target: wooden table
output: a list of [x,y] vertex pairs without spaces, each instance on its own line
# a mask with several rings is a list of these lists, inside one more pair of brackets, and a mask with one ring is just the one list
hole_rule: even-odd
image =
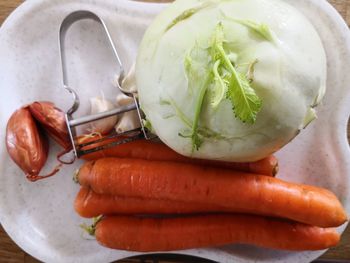
[[[24,263],[22,262],[30,263],[39,262],[19,248],[8,236],[0,225],[0,262],[15,263]],[[334,260],[344,260],[344,262],[350,262],[350,226],[343,236],[341,244],[337,247],[328,251],[325,255],[321,257],[321,261]],[[136,259],[132,259],[120,261],[118,262],[128,263],[135,262],[159,262],[163,263],[168,262],[176,263],[185,262],[206,262],[205,260],[175,255],[167,255],[163,256],[148,256]],[[22,0],[0,0],[0,25],[4,20],[17,6],[23,2]],[[330,3],[340,12],[350,26],[350,0],[329,0]],[[158,2],[168,2],[171,0],[158,0]],[[157,2],[157,0],[144,0],[148,2]],[[350,138],[350,131],[348,135]]]

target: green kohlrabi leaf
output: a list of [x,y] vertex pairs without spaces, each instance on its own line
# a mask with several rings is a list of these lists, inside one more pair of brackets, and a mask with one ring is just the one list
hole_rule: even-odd
[[217,60],[214,65],[213,70],[215,84],[212,90],[211,100],[211,104],[213,108],[217,108],[218,106],[225,97],[225,95],[227,91],[227,85],[222,77],[219,72],[220,60]]
[[196,8],[193,8],[186,10],[172,21],[167,27],[165,31],[167,31],[169,30],[178,23],[189,18],[194,14],[203,8],[200,6]]
[[194,92],[201,86],[204,85],[205,77],[208,73],[209,69],[207,64],[211,62],[208,60],[209,55],[207,50],[200,47],[197,42],[191,50],[185,57],[184,63],[185,67],[186,76],[188,84],[188,90],[190,95],[193,96]]
[[248,69],[246,76],[247,80],[248,78],[249,83],[253,82],[254,78],[255,65],[258,63],[258,59],[256,59],[251,63],[249,64]]
[[202,145],[203,141],[199,136],[198,132],[200,116],[203,106],[203,104],[208,88],[211,77],[209,73],[208,73],[203,84],[200,88],[199,93],[197,99],[195,103],[195,113],[191,132],[192,144],[192,150],[199,150],[199,147]]
[[187,75],[191,74],[191,72],[193,61],[191,57],[191,54],[188,54],[185,58],[185,63],[184,61],[185,66],[185,70]]
[[153,132],[153,128],[151,122],[147,119],[143,119],[142,122],[143,120],[143,125],[148,131]]
[[[176,116],[184,123],[187,128],[184,132],[180,132],[178,133],[180,137],[186,138],[190,138],[192,140],[193,144],[193,148],[198,150],[201,145],[203,142],[203,138],[220,139],[227,139],[226,137],[208,128],[202,127],[201,127],[197,123],[197,127],[193,128],[193,124],[194,124],[182,111],[173,99],[167,100],[162,99],[160,103],[165,106],[167,105],[172,107],[175,111],[177,113],[172,115],[169,117],[174,117]],[[198,131],[194,133],[193,130]]]
[[210,53],[212,61],[217,61],[221,59],[221,55],[217,47],[219,47],[223,48],[224,38],[224,31],[222,23],[220,23],[222,22],[218,23],[215,29],[215,31],[213,35],[212,40],[210,51],[211,51]]
[[215,59],[216,61],[220,61],[220,66],[224,68],[222,71],[227,71],[230,76],[225,78],[228,79],[227,98],[231,101],[235,115],[243,122],[252,124],[255,123],[257,114],[261,110],[262,102],[257,95],[254,89],[250,86],[250,82],[246,76],[240,73],[236,70],[229,57],[226,53],[224,49],[223,27],[221,23],[219,23],[216,29],[214,40],[212,48],[212,59]]
[[192,126],[191,120],[184,114],[174,100],[170,98],[171,99],[167,100],[162,99],[160,102],[161,105],[168,105],[172,107],[175,111],[176,116],[188,127],[191,128]]
[[174,19],[172,20],[170,24],[166,27],[165,32],[169,30],[173,27],[180,22],[190,18],[191,17],[195,14],[204,9],[209,7],[213,7],[217,5],[218,4],[217,1],[207,1],[205,2],[200,4],[184,11]]
[[258,23],[250,20],[246,20],[232,19],[236,22],[247,27],[255,32],[268,41],[273,41],[274,39],[272,32],[267,24],[262,23]]
[[231,102],[233,106],[233,109],[237,117],[244,122],[252,124],[256,122],[257,113],[261,110],[262,104],[261,100],[256,94],[254,90],[250,85],[249,81],[244,74],[236,73],[237,75],[231,79],[231,80],[227,94],[227,97]]
[[190,52],[185,58],[185,68],[188,84],[189,91],[192,96],[195,97],[194,103],[195,107],[193,120],[191,126],[191,131],[188,137],[192,138],[192,149],[197,151],[203,142],[198,132],[201,110],[202,112],[203,103],[210,83],[213,75],[208,66],[210,64],[208,51],[202,48],[196,43],[194,47]]
[[186,76],[188,84],[188,90],[190,95],[193,95],[193,91],[191,83],[190,76],[194,76],[192,75],[197,74],[192,70],[193,66],[193,61],[190,54],[188,54],[185,58],[184,65],[185,63],[185,68]]
[[[206,96],[208,98],[212,107],[215,108],[225,99],[230,99],[236,117],[245,123],[255,123],[258,112],[261,110],[262,102],[250,85],[253,78],[254,66],[258,61],[249,64],[248,72],[246,75],[237,71],[233,62],[237,59],[237,55],[232,52],[226,53],[224,47],[225,39],[223,23],[219,23],[216,27],[209,48],[201,48],[197,43],[185,58],[184,65],[190,93],[194,100],[194,115],[191,121],[184,115],[174,102],[171,103],[175,110],[177,115],[190,130],[186,132],[180,132],[179,136],[192,139],[192,150],[198,150],[202,144],[204,138],[209,138],[200,126],[200,118]],[[211,135],[210,138],[219,138],[220,134]]]

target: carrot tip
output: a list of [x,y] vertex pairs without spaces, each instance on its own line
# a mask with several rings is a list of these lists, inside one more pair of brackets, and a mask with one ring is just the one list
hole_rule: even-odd
[[90,226],[84,223],[80,225],[79,226],[90,235],[92,236],[95,235],[96,225],[102,220],[103,216],[104,215],[100,215],[100,216],[93,218],[93,222]]
[[279,170],[279,166],[280,165],[276,164],[273,169],[272,172],[273,177],[274,177],[278,174]]
[[79,173],[80,169],[77,169],[74,173],[72,180],[73,178],[73,181],[77,184],[79,184]]
[[82,224],[80,224],[79,227],[81,228],[90,235],[93,236],[95,235],[95,227],[92,225],[88,225],[84,223]]

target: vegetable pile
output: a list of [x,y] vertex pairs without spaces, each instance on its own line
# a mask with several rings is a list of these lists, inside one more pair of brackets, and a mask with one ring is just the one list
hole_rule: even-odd
[[[319,250],[337,245],[340,237],[335,228],[346,222],[347,215],[337,197],[328,190],[305,185],[289,183],[274,177],[278,161],[272,156],[259,162],[241,165],[190,159],[180,156],[164,145],[145,141],[139,141],[131,144],[125,144],[123,149],[119,146],[100,153],[86,156],[90,160],[81,167],[74,178],[82,186],[75,200],[75,209],[80,216],[89,218],[100,217],[90,230],[102,245],[116,249],[153,252],[213,246],[236,243],[252,244],[275,249],[296,250]],[[163,236],[154,240],[155,236]]]
[[[87,161],[74,176],[81,186],[74,205],[77,213],[82,217],[95,218],[92,227],[85,227],[105,247],[133,251],[152,252],[217,246],[236,243],[251,244],[268,248],[288,250],[322,250],[337,245],[341,236],[334,229],[347,221],[347,215],[337,197],[328,190],[311,186],[291,183],[275,178],[278,168],[278,161],[272,154],[289,142],[304,128],[317,117],[315,108],[325,94],[326,72],[326,56],[317,32],[305,17],[287,3],[277,0],[247,0],[243,1],[223,0],[177,0],[158,16],[145,34],[141,44],[136,65],[136,85],[142,109],[146,116],[145,126],[157,134],[166,145],[142,140],[107,149],[85,156]],[[100,146],[98,142],[87,147]]]
[[[89,133],[74,138],[81,148],[92,152],[83,156],[86,161],[74,175],[74,180],[81,185],[74,204],[75,211],[82,217],[94,219],[93,226],[84,228],[102,245],[111,248],[131,251],[154,252],[218,246],[230,244],[251,244],[267,248],[298,251],[307,250],[323,250],[337,245],[341,238],[336,229],[349,219],[338,197],[326,189],[283,181],[277,177],[278,161],[273,154],[291,140],[316,117],[315,108],[325,94],[326,60],[322,44],[314,28],[303,15],[281,0],[177,0],[157,18],[144,36],[136,64],[136,86],[133,80],[134,66],[121,85],[138,93],[142,109],[147,116],[143,126],[155,132],[164,143],[142,140],[119,144],[127,138],[123,132],[133,130],[141,125],[136,111],[124,113],[120,118],[114,116],[90,123]],[[10,156],[32,182],[57,174],[60,164],[48,175],[39,175],[46,161],[49,149],[47,135],[51,136],[64,150],[57,157],[60,163],[71,163],[60,160],[61,156],[71,151],[72,147],[64,113],[51,102],[36,102],[18,109],[9,120],[6,133],[7,148]],[[91,114],[112,110],[116,105],[103,97],[91,98]],[[122,93],[116,100],[118,106],[127,105],[135,101]],[[117,145],[109,149],[105,145]],[[119,137],[109,136],[115,132]],[[101,149],[95,153],[91,149]]]

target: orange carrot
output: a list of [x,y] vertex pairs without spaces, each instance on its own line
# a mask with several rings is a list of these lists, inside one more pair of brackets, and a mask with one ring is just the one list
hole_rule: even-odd
[[177,201],[146,199],[131,197],[123,197],[110,195],[96,194],[90,189],[82,186],[76,197],[74,205],[75,210],[81,217],[90,218],[97,217],[100,215],[139,215],[148,214],[146,215],[155,214],[188,214],[220,212],[224,212],[229,209],[219,206],[204,204],[200,204]]
[[168,251],[217,246],[240,243],[243,244],[250,244],[267,248],[297,251],[308,250],[321,250],[335,246],[339,243],[340,235],[332,228],[322,228],[276,219],[255,216],[235,215],[204,215],[197,216],[170,218],[143,218],[120,216],[107,217],[102,219],[97,225],[95,231],[95,235],[98,242],[104,246],[115,249],[144,252]]
[[[174,151],[165,144],[142,140],[135,141],[109,148],[83,156],[83,159],[88,160],[96,160],[100,158],[107,157],[130,158],[135,158],[158,161],[169,161],[189,163],[193,163],[236,170],[240,171],[266,175],[271,176],[275,176],[278,171],[278,162],[275,156],[270,156],[262,160],[255,162],[241,163],[216,161],[210,160],[196,159],[183,156]],[[99,145],[102,143],[98,143],[84,147],[89,149]],[[107,142],[111,143],[114,139],[108,139]],[[88,138],[86,138],[84,142],[89,142]],[[93,139],[93,136],[89,139]]]
[[267,215],[290,219],[307,224],[323,227],[334,227],[343,224],[347,219],[346,212],[335,195],[326,189],[310,186],[285,182],[276,178],[261,175],[247,174],[225,169],[212,168],[190,164],[154,161],[148,161],[140,159],[110,158],[104,158],[96,161],[88,162],[82,166],[77,175],[79,183],[83,186],[90,187],[95,193],[132,197],[201,203],[226,207],[232,212],[241,212],[262,215]]

